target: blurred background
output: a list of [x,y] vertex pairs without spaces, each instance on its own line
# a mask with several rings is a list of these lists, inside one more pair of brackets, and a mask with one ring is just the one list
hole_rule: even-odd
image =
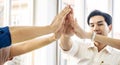
[[[67,4],[71,5],[74,10],[75,18],[77,18],[78,22],[80,26],[87,31],[88,31],[88,25],[86,24],[86,20],[88,15],[91,11],[96,9],[105,12],[109,13],[113,18],[113,29],[109,36],[111,37],[118,38],[120,39],[120,29],[117,28],[120,28],[120,8],[120,1],[118,0],[0,0],[0,25],[1,27],[6,26],[40,26],[49,25],[52,21],[56,14],[57,15]],[[6,62],[5,65],[74,65],[76,64],[76,60],[69,56],[62,53],[61,52],[58,45],[59,45],[59,41],[56,41],[49,45],[31,52],[13,58],[13,60]],[[77,39],[81,40],[75,36],[72,38]]]

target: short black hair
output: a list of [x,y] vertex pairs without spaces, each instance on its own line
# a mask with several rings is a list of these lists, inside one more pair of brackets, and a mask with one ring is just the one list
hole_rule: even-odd
[[87,22],[89,26],[89,21],[91,17],[99,15],[104,17],[105,20],[108,26],[111,24],[112,24],[112,19],[111,15],[108,14],[100,11],[99,10],[95,10],[91,12],[88,16]]

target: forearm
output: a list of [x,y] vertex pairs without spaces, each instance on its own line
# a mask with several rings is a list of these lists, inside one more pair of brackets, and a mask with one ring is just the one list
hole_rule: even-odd
[[53,32],[53,30],[49,27],[51,26],[38,27],[40,26],[18,26],[14,27],[10,27],[10,31],[12,40],[12,43],[15,43],[27,40],[37,37],[43,35],[48,34]]
[[72,41],[71,43],[70,37],[67,37],[63,35],[62,36],[60,40],[60,47],[65,51],[66,51],[70,50],[72,46]]
[[93,38],[93,33],[89,32],[86,32],[86,36],[87,34],[86,38],[89,39],[93,40],[94,41],[100,42],[100,43],[109,45],[118,49],[120,49],[120,40],[119,39],[115,39],[104,36],[96,34],[94,38],[95,39],[91,39]]
[[56,40],[54,36],[49,36],[51,37],[43,38],[39,38],[26,41],[16,44],[14,44],[11,48],[11,52],[10,57],[12,57],[20,55],[31,51],[42,47],[47,45]]
[[102,43],[105,44],[109,45],[118,49],[120,49],[120,40],[111,38],[105,37],[107,36],[96,35],[94,39],[94,41],[97,41]]
[[[109,45],[118,49],[120,49],[120,40],[118,39],[114,39],[106,36],[95,34],[90,32],[88,33],[87,34],[87,38],[93,40],[91,41],[95,41],[100,42],[100,43]],[[94,36],[95,36],[95,37],[94,38]]]

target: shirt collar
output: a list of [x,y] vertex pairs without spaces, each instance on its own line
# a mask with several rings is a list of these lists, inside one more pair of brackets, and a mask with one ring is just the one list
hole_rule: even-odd
[[107,45],[107,46],[103,49],[109,53],[112,53],[113,48]]
[[[113,48],[107,45],[105,48],[104,47],[102,51],[105,51],[111,54],[113,49]],[[88,46],[89,50],[90,48],[93,49],[91,48],[96,48],[96,47],[92,41]]]

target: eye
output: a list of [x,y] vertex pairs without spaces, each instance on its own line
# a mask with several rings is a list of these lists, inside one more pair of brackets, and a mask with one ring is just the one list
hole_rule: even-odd
[[102,26],[104,24],[101,23],[99,24],[98,25],[98,26]]
[[90,27],[94,27],[94,24],[90,24]]

